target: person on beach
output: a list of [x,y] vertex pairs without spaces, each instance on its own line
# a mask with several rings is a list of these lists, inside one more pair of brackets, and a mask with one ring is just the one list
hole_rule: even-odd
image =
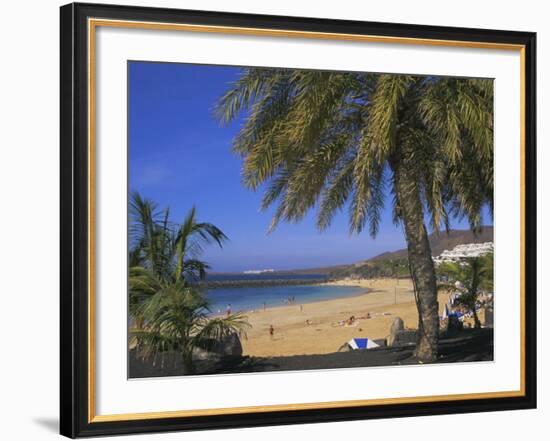
[[228,316],[232,315],[231,314],[231,304],[228,304],[226,310],[227,317]]
[[273,325],[270,325],[269,332],[271,340],[272,339],[274,338],[274,329]]
[[263,310],[265,313],[266,309],[266,302],[263,302]]

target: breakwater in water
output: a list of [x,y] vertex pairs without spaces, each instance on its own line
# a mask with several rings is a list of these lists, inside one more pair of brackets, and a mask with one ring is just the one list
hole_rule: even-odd
[[226,288],[258,287],[282,286],[297,285],[312,285],[324,283],[328,280],[325,278],[320,278],[312,279],[314,278],[302,279],[282,279],[253,279],[231,280],[215,280],[199,282],[198,286],[205,289]]

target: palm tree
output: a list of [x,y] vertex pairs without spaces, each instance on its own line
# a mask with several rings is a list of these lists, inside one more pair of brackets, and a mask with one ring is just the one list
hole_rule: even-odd
[[210,223],[198,222],[195,207],[191,209],[180,226],[169,221],[169,209],[159,210],[157,204],[150,200],[142,198],[138,193],[132,193],[130,204],[130,231],[132,244],[129,255],[129,309],[134,322],[134,328],[131,333],[133,342],[141,354],[148,355],[173,351],[181,354],[186,374],[193,373],[192,355],[195,348],[209,349],[214,344],[233,332],[240,332],[249,325],[243,315],[235,314],[222,318],[209,317],[209,302],[193,282],[204,278],[208,265],[199,259],[204,245],[215,243],[221,247],[228,237],[218,228]]
[[265,185],[262,208],[277,205],[270,229],[274,229],[279,221],[299,222],[311,208],[317,207],[317,224],[320,230],[328,228],[335,213],[348,206],[350,232],[359,233],[367,226],[373,238],[377,234],[386,193],[392,193],[394,222],[402,224],[407,243],[410,270],[415,289],[419,319],[419,330],[415,355],[422,361],[436,360],[439,322],[435,273],[425,222],[429,221],[433,229],[449,228],[449,217],[467,217],[473,230],[482,225],[482,207],[487,203],[492,213],[493,170],[492,80],[466,79],[404,75],[329,72],[262,68],[244,69],[240,77],[219,100],[216,110],[217,117],[225,124],[244,112],[246,119],[233,144],[233,150],[243,157],[243,184],[254,191]]
[[[160,284],[155,278],[151,278],[147,283],[151,290],[149,298],[145,301],[136,305],[133,309],[138,316],[142,318],[144,325],[131,333],[140,355],[149,356],[170,351],[181,354],[185,374],[194,374],[193,353],[197,348],[208,350],[228,335],[236,332],[240,333],[250,326],[244,316],[240,314],[234,314],[226,317],[214,318],[207,316],[210,311],[208,301],[200,291],[194,287],[187,286],[182,280]],[[140,278],[145,279],[151,273],[143,273]]]
[[169,221],[169,209],[159,210],[157,204],[151,200],[142,198],[139,193],[135,192],[130,195],[130,234],[132,243],[129,256],[130,268],[137,267],[145,268],[161,280],[177,282],[181,279],[188,283],[205,277],[206,271],[209,267],[205,262],[198,259],[203,250],[204,246],[214,243],[221,247],[228,237],[218,228],[210,223],[198,222],[195,206],[188,212],[182,224],[176,225]]
[[437,268],[437,273],[446,277],[451,282],[460,282],[459,286],[447,283],[442,283],[438,285],[438,289],[450,291],[460,291],[460,296],[456,298],[458,302],[470,310],[473,315],[475,328],[479,329],[481,325],[476,308],[480,290],[493,290],[493,253],[482,256],[463,258],[459,262],[443,263]]

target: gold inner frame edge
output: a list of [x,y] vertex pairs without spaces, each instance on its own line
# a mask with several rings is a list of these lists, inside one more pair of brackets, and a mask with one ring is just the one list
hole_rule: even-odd
[[[525,278],[525,149],[525,131],[526,127],[525,114],[526,99],[525,88],[526,51],[524,45],[499,43],[384,36],[287,30],[223,26],[199,25],[122,20],[97,19],[88,18],[88,165],[88,321],[88,410],[88,423],[174,418],[301,410],[324,409],[399,404],[406,404],[481,399],[520,397],[525,395],[525,299],[526,295]],[[455,47],[518,51],[520,55],[520,207],[521,211],[520,252],[520,390],[479,393],[472,393],[340,401],[250,406],[227,408],[201,409],[101,415],[96,415],[95,382],[95,206],[95,63],[95,36],[97,27],[105,27],[231,34],[256,36],[319,39],[428,46]]]

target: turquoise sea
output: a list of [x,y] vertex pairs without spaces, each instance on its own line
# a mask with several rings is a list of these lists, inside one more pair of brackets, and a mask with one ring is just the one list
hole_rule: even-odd
[[[264,305],[268,308],[287,305],[289,299],[293,299],[293,304],[298,305],[319,301],[359,295],[366,292],[366,288],[312,284],[305,284],[295,285],[284,284],[280,285],[256,286],[219,287],[206,289],[206,294],[211,304],[212,314],[225,313],[227,306],[231,305],[231,312],[247,312],[262,309]],[[323,278],[315,275],[310,275],[299,278],[302,280]],[[276,278],[265,275],[266,279],[272,280]],[[237,280],[247,280],[249,277],[244,277]],[[282,280],[288,280],[288,276],[283,276]],[[249,278],[256,281],[258,277]],[[236,280],[234,277],[227,280]],[[298,278],[294,275],[293,279]]]

